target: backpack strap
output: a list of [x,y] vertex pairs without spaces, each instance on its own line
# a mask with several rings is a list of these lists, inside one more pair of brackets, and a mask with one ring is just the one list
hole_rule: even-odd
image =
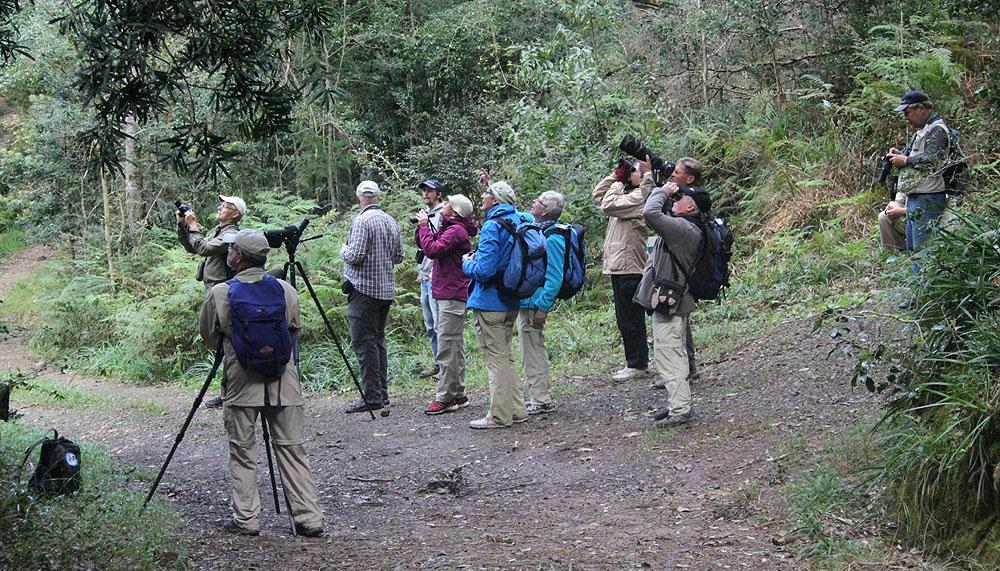
[[[680,268],[681,272],[685,275],[686,281],[690,283],[690,277],[695,269],[687,270],[682,266],[674,254],[668,247],[664,240],[661,247],[669,254],[672,260],[673,276],[676,280],[677,274],[677,268]],[[708,233],[704,224],[700,224],[693,221],[686,217],[686,219],[697,227],[701,233],[701,242],[698,254],[695,259],[695,264],[704,254],[705,250],[708,246]]]
[[25,465],[34,449],[48,440],[56,440],[59,438],[57,430],[53,428],[51,428],[53,435],[51,439],[46,436],[44,436],[40,439],[32,444],[26,451],[18,471],[18,484],[20,483],[20,479]]

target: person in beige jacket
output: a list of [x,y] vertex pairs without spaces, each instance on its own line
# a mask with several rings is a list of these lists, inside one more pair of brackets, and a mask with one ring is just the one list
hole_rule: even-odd
[[612,376],[616,381],[648,376],[649,355],[646,334],[646,313],[644,308],[632,300],[641,280],[647,257],[646,241],[648,233],[643,217],[643,207],[653,187],[652,181],[645,183],[635,167],[622,165],[602,180],[593,190],[592,197],[609,218],[603,250],[603,274],[610,276],[617,324],[621,335],[625,354],[626,366]]

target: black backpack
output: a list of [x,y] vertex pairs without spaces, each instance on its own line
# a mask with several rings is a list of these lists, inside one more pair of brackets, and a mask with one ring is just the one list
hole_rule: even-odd
[[578,224],[566,224],[560,223],[551,225],[543,231],[545,235],[557,234],[563,236],[566,242],[565,259],[563,271],[563,279],[560,290],[557,295],[557,299],[569,299],[583,288],[585,283],[586,273],[585,253],[586,249],[585,228]]
[[667,249],[665,242],[663,247],[670,255],[675,267],[680,267],[687,280],[688,292],[697,300],[713,300],[718,298],[722,290],[729,286],[729,263],[731,259],[734,236],[730,228],[726,226],[723,219],[710,216],[707,220],[698,225],[702,235],[702,241],[694,267],[691,272],[680,265],[674,254]]
[[29,482],[29,488],[37,493],[56,496],[70,494],[78,490],[82,484],[81,467],[81,456],[79,446],[67,438],[60,437],[55,429],[51,429],[53,433],[53,438],[44,437],[27,449],[21,466],[24,466],[35,448],[41,445],[40,455],[33,474]]

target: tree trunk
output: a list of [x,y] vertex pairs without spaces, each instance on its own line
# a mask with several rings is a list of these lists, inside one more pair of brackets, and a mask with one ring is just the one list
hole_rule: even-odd
[[124,129],[125,133],[124,144],[124,194],[126,217],[126,224],[131,237],[137,233],[142,213],[142,203],[141,190],[137,182],[138,166],[136,152],[136,141],[139,133],[139,129],[134,117],[130,114],[126,119]]
[[11,388],[10,385],[5,384],[0,386],[0,421],[9,422],[10,414],[10,407],[9,405]]
[[100,170],[103,210],[103,228],[108,275],[109,279],[111,292],[113,293],[115,289],[114,273],[113,268],[113,247],[111,237],[111,230],[112,218],[110,194],[106,169],[102,166]]

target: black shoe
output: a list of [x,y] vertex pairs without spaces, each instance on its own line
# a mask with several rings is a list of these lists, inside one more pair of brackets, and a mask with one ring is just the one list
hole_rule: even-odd
[[419,375],[420,378],[427,378],[432,377],[436,375],[440,372],[440,367],[437,363],[432,367],[427,369],[420,372]]
[[344,412],[347,414],[375,411],[382,409],[384,405],[380,404],[368,403],[361,399],[358,400],[345,407]]
[[228,518],[223,524],[223,530],[228,533],[251,536],[258,536],[260,532],[257,530],[250,529],[243,527],[238,524],[231,518]]
[[692,420],[695,416],[694,409],[689,407],[689,412],[678,415],[667,416],[661,419],[657,419],[654,425],[658,428],[669,428],[683,424],[684,424]]
[[204,407],[211,409],[218,409],[223,407],[223,400],[222,396],[218,396],[204,402]]
[[323,535],[324,531],[323,527],[309,527],[296,523],[295,525],[296,535],[313,538]]

